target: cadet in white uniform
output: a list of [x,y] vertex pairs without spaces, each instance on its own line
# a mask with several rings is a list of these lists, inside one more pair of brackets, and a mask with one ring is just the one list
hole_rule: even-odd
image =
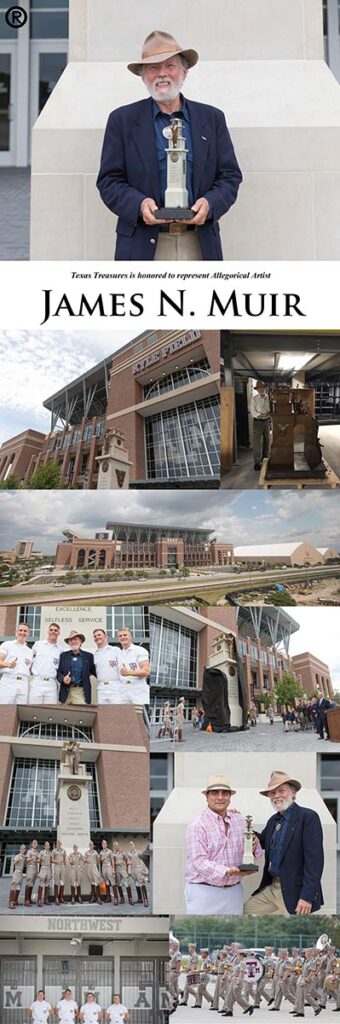
[[106,1020],[111,1024],[124,1024],[130,1020],[130,1015],[128,1010],[126,1006],[121,1003],[119,994],[115,994],[113,997],[113,1003],[108,1008],[106,1012]]
[[14,869],[12,877],[11,888],[9,895],[9,909],[13,909],[18,906],[18,900],[23,878],[23,872],[25,864],[25,845],[21,845],[19,849],[19,853],[15,856],[13,865]]
[[64,996],[58,1003],[56,1009],[60,1023],[61,1024],[72,1024],[76,1019],[76,1012],[78,1009],[78,1005],[72,996],[72,993],[70,989],[65,989]]
[[118,639],[122,646],[122,649],[119,654],[120,677],[123,684],[121,703],[128,704],[132,703],[138,705],[149,704],[149,687],[146,680],[150,673],[150,666],[149,655],[146,649],[132,642],[132,636],[130,630],[124,627],[118,631]]
[[123,688],[121,683],[119,657],[121,653],[120,648],[109,645],[106,632],[101,627],[93,630],[93,636],[97,649],[94,653],[94,662],[96,667],[97,687],[97,704],[121,704],[121,692]]
[[47,1022],[52,1011],[52,1007],[45,999],[45,994],[43,990],[41,990],[36,994],[36,999],[30,1006],[28,1011],[32,1017],[32,1024],[44,1024]]
[[85,1003],[81,1006],[80,1010],[79,1019],[86,1024],[96,1024],[96,1022],[102,1021],[103,1017],[102,1010],[98,1003],[96,1003],[94,993],[90,992],[87,994]]
[[51,623],[48,629],[47,639],[36,641],[33,646],[32,653],[33,658],[31,671],[32,675],[29,688],[29,704],[58,704],[58,696],[57,673],[60,655],[65,647],[58,641],[60,630],[59,624]]
[[32,661],[32,653],[26,642],[30,633],[29,625],[23,623],[18,627],[15,641],[4,641],[0,646],[0,704],[15,704],[19,705],[28,703],[28,688],[29,678]]

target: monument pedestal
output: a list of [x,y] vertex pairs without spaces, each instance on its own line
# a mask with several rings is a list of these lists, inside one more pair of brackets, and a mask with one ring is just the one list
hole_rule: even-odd
[[230,724],[231,728],[242,728],[243,722],[243,713],[239,698],[239,682],[238,677],[237,662],[233,656],[234,652],[234,634],[229,634],[221,633],[212,641],[212,648],[213,652],[210,656],[209,661],[209,667],[219,668],[226,675],[228,683],[228,701],[230,712]]
[[57,783],[56,798],[58,814],[57,839],[61,841],[67,853],[71,851],[74,844],[78,845],[81,852],[87,848],[90,840],[90,827],[88,797],[88,787],[91,780],[91,775],[87,773],[84,765],[80,765],[78,774],[74,775],[68,765],[61,764]]
[[117,428],[109,428],[106,433],[104,440],[103,453],[95,459],[99,464],[98,485],[98,489],[128,489],[129,485],[129,478],[130,466],[134,465],[129,459],[124,434]]

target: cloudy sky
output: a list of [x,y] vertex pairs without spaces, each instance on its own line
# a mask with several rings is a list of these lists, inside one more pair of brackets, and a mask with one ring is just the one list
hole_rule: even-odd
[[128,342],[137,333],[130,331],[71,332],[43,330],[34,332],[22,331],[0,331],[0,356],[3,369],[2,380],[2,398],[0,414],[0,443],[28,428],[49,432],[50,428],[50,413],[43,408],[43,401],[48,398],[55,392]]
[[331,607],[300,607],[291,609],[292,617],[299,623],[300,627],[298,631],[292,635],[290,643],[290,656],[300,653],[310,652],[323,661],[329,666],[334,689],[340,690],[340,651],[339,638],[340,608]]
[[64,528],[71,528],[81,536],[90,537],[110,520],[131,522],[195,526],[213,530],[219,540],[235,544],[307,540],[317,546],[333,546],[340,551],[339,494],[335,491],[315,491],[232,491],[170,491],[162,491],[72,491],[0,492],[0,549],[10,548],[18,539],[32,538],[36,548],[46,553],[53,553]]

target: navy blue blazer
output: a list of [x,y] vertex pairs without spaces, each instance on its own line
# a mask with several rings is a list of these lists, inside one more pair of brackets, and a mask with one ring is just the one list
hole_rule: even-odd
[[[321,878],[324,865],[323,842],[323,835],[320,819],[315,811],[294,804],[288,828],[284,838],[279,875],[284,903],[289,913],[294,914],[297,903],[300,898],[312,903],[312,912],[317,911],[323,904],[323,896],[321,886]],[[272,883],[272,877],[268,870],[270,841],[274,828],[276,815],[272,815],[261,833],[256,833],[265,852],[265,866],[260,886],[255,892],[259,892]]]
[[[109,209],[118,216],[115,260],[154,260],[159,227],[145,225],[139,214],[141,202],[146,197],[152,197],[160,208],[162,203],[151,97],[114,110],[109,116],[105,133],[97,185],[102,199]],[[205,224],[198,228],[198,236],[204,260],[223,260],[218,221],[235,202],[242,176],[222,111],[208,105],[187,100],[190,115],[193,151],[193,185],[195,201],[204,196],[210,204],[210,215]]]
[[[72,661],[73,651],[65,651],[61,653],[57,673],[57,678],[60,684],[59,699],[61,703],[66,703],[69,687],[63,681],[65,675],[72,671]],[[95,665],[92,653],[81,649],[83,670],[83,688],[87,705],[91,703],[91,688],[90,675],[96,676],[96,672]]]

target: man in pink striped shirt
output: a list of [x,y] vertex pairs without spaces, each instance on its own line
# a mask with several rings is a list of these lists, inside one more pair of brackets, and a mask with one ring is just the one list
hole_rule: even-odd
[[[203,792],[207,801],[207,807],[188,827],[186,835],[186,883],[185,888],[186,910],[188,914],[208,914],[235,915],[243,913],[243,892],[240,878],[249,872],[237,868],[243,861],[245,821],[239,812],[228,810],[231,798],[236,793],[222,774],[210,777],[206,788]],[[253,850],[256,859],[262,855],[262,850],[256,836],[254,837]]]

